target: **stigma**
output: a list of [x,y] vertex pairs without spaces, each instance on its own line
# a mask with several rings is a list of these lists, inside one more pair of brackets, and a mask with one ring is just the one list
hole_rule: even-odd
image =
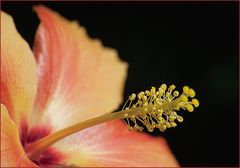
[[186,110],[190,112],[193,112],[195,108],[199,106],[199,101],[194,98],[196,94],[194,90],[187,86],[183,86],[183,91],[180,96],[178,91],[175,90],[175,85],[171,85],[167,88],[167,84],[162,84],[157,90],[154,86],[150,90],[142,91],[136,95],[135,93],[131,94],[123,107],[122,111],[124,112],[125,117],[126,121],[124,120],[129,130],[137,130],[141,131],[145,128],[139,125],[145,125],[147,129],[150,133],[156,128],[163,132],[168,128],[177,127],[177,122],[183,122],[183,117],[176,112],[181,109]]

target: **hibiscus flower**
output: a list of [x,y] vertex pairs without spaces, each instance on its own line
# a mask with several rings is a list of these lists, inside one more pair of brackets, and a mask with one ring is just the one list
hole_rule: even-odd
[[[158,108],[157,104],[149,103],[149,98],[158,96],[153,87],[151,92],[139,93],[137,102],[133,103],[137,95],[132,94],[122,112],[110,113],[121,104],[127,69],[128,64],[120,60],[115,50],[103,46],[99,40],[89,38],[84,28],[74,21],[69,21],[53,11],[43,6],[34,7],[41,21],[37,31],[33,51],[17,31],[12,18],[6,12],[1,12],[1,166],[8,167],[31,167],[66,166],[154,166],[178,166],[178,162],[170,150],[164,138],[160,137],[152,137],[146,134],[128,130],[122,121],[113,120],[126,118],[129,129],[141,129],[136,120],[143,121],[150,131],[152,126],[157,127],[149,118],[157,115],[154,113],[134,118],[133,108],[143,107],[140,102],[141,98],[143,103],[151,105],[152,111]],[[172,102],[173,108],[185,108],[189,111],[193,110],[192,104],[197,106],[198,101],[194,98],[191,104],[186,99],[196,94],[189,88],[185,88],[186,94]],[[170,126],[174,127],[173,121],[167,124],[160,123],[159,129],[163,131]],[[165,96],[171,101],[179,93],[175,91],[173,95]],[[161,112],[167,116],[172,117],[165,111]],[[158,93],[165,89],[163,84]],[[181,117],[176,115],[177,120],[182,121]]]

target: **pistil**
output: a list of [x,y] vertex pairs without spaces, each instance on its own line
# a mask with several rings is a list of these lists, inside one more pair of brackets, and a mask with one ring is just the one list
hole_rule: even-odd
[[113,120],[126,119],[127,122],[124,120],[129,130],[136,130],[141,131],[145,129],[138,124],[140,123],[146,127],[149,132],[152,132],[156,127],[163,133],[167,128],[176,127],[177,125],[175,119],[179,122],[183,122],[183,117],[176,113],[181,109],[187,110],[191,113],[194,109],[194,107],[198,107],[199,103],[197,99],[188,100],[196,96],[195,91],[187,86],[183,86],[183,92],[180,96],[178,91],[174,91],[175,87],[174,85],[169,86],[169,88],[164,84],[157,89],[153,86],[150,90],[146,90],[145,92],[141,92],[137,94],[131,94],[123,107],[122,111],[107,114],[84,121],[68,127],[40,139],[30,144],[25,148],[27,153],[31,160],[37,160],[37,157],[49,147],[56,142],[70,135],[80,131],[87,128]]

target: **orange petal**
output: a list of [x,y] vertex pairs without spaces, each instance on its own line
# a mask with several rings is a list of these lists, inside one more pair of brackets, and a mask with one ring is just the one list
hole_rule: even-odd
[[32,109],[35,97],[37,82],[37,76],[36,63],[32,52],[29,46],[17,31],[12,18],[7,14],[1,11],[1,103],[5,105],[9,112],[10,116],[16,124],[18,126],[24,122],[26,122]]
[[174,156],[171,152],[164,138],[160,137],[152,137],[144,133],[134,132],[130,132],[124,124],[120,121],[115,121],[96,126],[82,131],[77,134],[55,144],[57,148],[62,150],[68,156],[68,160],[66,160],[66,163],[84,167],[89,166],[106,166],[110,167],[119,166],[121,167],[126,166],[131,167],[135,166],[140,167],[175,167],[179,166],[178,162]]
[[79,26],[77,22],[67,20],[55,12],[43,6],[38,6],[34,8],[42,22],[37,32],[34,48],[34,52],[37,59],[39,76],[38,91],[36,103],[36,111],[43,112],[45,118],[52,118],[52,124],[57,130],[71,124],[110,112],[118,107],[122,100],[123,86],[126,76],[127,64],[121,61],[118,56],[116,51],[112,49],[104,47],[99,40],[89,38],[83,27]]
[[2,103],[1,106],[1,167],[38,167],[31,161],[30,161],[25,152],[20,142],[18,131],[16,126],[12,119],[10,117],[6,108]]

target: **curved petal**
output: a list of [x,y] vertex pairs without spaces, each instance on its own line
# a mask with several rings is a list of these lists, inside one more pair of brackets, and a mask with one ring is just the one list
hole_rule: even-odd
[[82,131],[75,135],[71,136],[66,139],[55,144],[59,150],[63,150],[66,155],[68,156],[68,160],[66,160],[66,164],[71,164],[84,167],[89,166],[106,166],[110,167],[119,166],[121,167],[126,166],[131,167],[135,166],[140,167],[175,167],[179,166],[174,156],[171,152],[164,138],[160,137],[152,137],[144,133],[134,132],[130,132],[126,127],[121,121],[115,121],[96,126]]
[[12,119],[10,117],[7,110],[3,104],[1,104],[1,167],[37,167],[27,156],[20,142],[18,131],[16,126]]
[[37,59],[39,76],[38,87],[38,91],[36,103],[36,111],[43,112],[44,118],[51,118],[51,123],[55,129],[59,129],[71,124],[97,116],[105,113],[110,112],[118,107],[122,100],[123,86],[126,76],[127,64],[123,62],[119,59],[116,51],[112,49],[102,46],[99,40],[94,40],[89,38],[83,27],[79,26],[77,22],[73,21],[69,21],[59,15],[55,12],[43,6],[38,6],[34,8],[42,22],[37,32],[34,48],[34,52]]
[[13,20],[7,13],[1,12],[1,103],[5,105],[7,108],[11,117],[18,127],[22,124],[25,124],[32,110],[36,92],[37,80],[37,76],[36,63],[32,52],[29,46],[16,30]]

